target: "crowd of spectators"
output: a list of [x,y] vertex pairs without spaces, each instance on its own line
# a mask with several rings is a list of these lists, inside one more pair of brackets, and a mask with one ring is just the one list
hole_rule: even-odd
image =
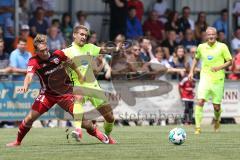
[[[114,60],[115,52],[112,56],[103,56],[96,59],[96,63],[100,66],[101,70],[97,69],[96,73],[103,72],[109,75],[99,77],[108,79],[112,76],[108,73],[110,69],[112,73],[121,72],[137,72],[152,71],[147,63],[158,63],[163,65],[168,68],[170,73],[174,72],[173,76],[168,76],[172,79],[181,79],[184,72],[190,66],[198,45],[206,40],[206,35],[205,30],[210,25],[216,27],[218,34],[218,41],[225,43],[229,46],[234,57],[234,65],[228,69],[234,73],[229,74],[228,78],[235,80],[240,78],[238,73],[240,70],[239,64],[240,32],[240,28],[236,28],[233,36],[231,42],[227,43],[226,37],[229,35],[228,30],[228,9],[222,9],[219,16],[213,24],[207,23],[207,13],[203,12],[199,12],[196,20],[190,18],[191,12],[191,8],[187,6],[183,7],[181,13],[170,9],[167,4],[166,0],[156,0],[149,11],[145,8],[141,0],[113,0],[108,1],[110,9],[110,38],[118,47],[126,45],[126,41],[131,41],[131,45],[122,50],[118,51],[117,60]],[[60,19],[53,18],[55,12],[53,2],[49,0],[19,0],[19,15],[20,19],[19,26],[20,30],[19,35],[15,35],[14,24],[14,0],[1,0],[0,5],[0,56],[1,60],[0,71],[3,73],[11,72],[18,73],[24,73],[26,70],[26,62],[29,57],[34,55],[33,39],[37,33],[46,34],[48,37],[48,47],[51,52],[57,49],[62,49],[71,44],[73,27],[79,25],[85,25],[90,31],[89,42],[98,45],[106,45],[106,42],[99,42],[97,33],[91,29],[93,28],[87,19],[87,14],[83,11],[77,11],[75,17],[71,17],[70,13],[63,13]],[[237,7],[239,6],[237,2],[234,11],[234,15],[238,16]],[[0,79],[6,79],[7,75],[2,75]],[[30,3],[30,10],[26,5]],[[143,13],[147,13],[145,19]],[[199,78],[198,73],[195,78]],[[156,74],[155,78],[160,76]],[[75,22],[71,21],[75,18]],[[199,63],[199,71],[201,67]]]

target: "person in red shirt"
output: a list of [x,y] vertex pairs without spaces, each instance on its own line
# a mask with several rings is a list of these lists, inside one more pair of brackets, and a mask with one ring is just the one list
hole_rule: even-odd
[[[24,82],[24,86],[19,91],[19,93],[26,93],[32,80],[35,73],[36,73],[40,80],[41,86],[40,92],[35,100],[29,113],[24,119],[20,125],[17,135],[17,139],[13,142],[6,145],[8,147],[15,147],[21,145],[22,140],[29,131],[34,121],[50,109],[56,104],[57,104],[63,109],[68,112],[73,116],[74,99],[73,90],[72,82],[71,82],[63,63],[67,63],[70,67],[74,69],[78,75],[80,83],[81,81],[82,83],[84,79],[80,72],[76,68],[73,63],[69,63],[69,59],[65,55],[63,51],[57,50],[50,54],[47,47],[47,36],[39,34],[34,38],[34,46],[36,49],[36,56],[30,58],[28,64],[27,73]],[[83,120],[82,127],[85,128],[90,135],[94,136],[104,143],[108,143],[108,137],[94,127],[91,121]],[[77,95],[77,99],[81,99],[81,95]]]
[[[240,78],[240,73],[239,75],[240,69],[240,47],[237,51],[237,53],[235,57],[234,58],[233,65],[229,67],[229,70],[233,72],[233,73],[229,74],[228,78],[232,80],[239,80]],[[239,73],[234,73],[236,72],[237,72]]]
[[128,3],[128,8],[134,7],[135,9],[136,7],[136,15],[140,22],[141,22],[144,12],[144,6],[142,2],[143,1],[137,0],[129,0]]
[[194,90],[195,86],[195,80],[191,81],[189,80],[187,76],[184,76],[180,82],[179,83],[179,90],[181,98],[182,101],[185,107],[184,113],[184,117],[183,122],[186,124],[192,124],[193,115],[193,111],[194,99],[195,94]]
[[156,40],[160,42],[164,39],[165,32],[164,25],[161,21],[158,20],[158,15],[156,11],[151,11],[148,18],[144,23],[143,26],[143,30],[146,36],[148,36],[152,37]]

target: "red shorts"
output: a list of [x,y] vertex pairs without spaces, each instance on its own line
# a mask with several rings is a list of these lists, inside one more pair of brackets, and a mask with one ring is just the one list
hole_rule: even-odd
[[46,112],[50,109],[56,104],[57,104],[63,109],[71,114],[73,113],[74,100],[74,96],[71,94],[67,94],[56,96],[51,95],[47,94],[39,94],[37,98],[35,100],[32,106],[32,110],[39,112],[41,114],[45,113]]

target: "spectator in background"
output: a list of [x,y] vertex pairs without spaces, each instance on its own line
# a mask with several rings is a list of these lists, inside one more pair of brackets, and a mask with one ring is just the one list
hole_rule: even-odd
[[128,0],[128,8],[134,7],[135,9],[136,7],[136,16],[139,20],[141,22],[142,21],[142,17],[144,13],[144,6],[141,0]]
[[152,45],[150,40],[144,37],[139,40],[140,44],[140,57],[143,62],[148,62],[154,57],[152,51]]
[[179,31],[178,21],[179,19],[179,15],[177,11],[171,11],[168,16],[167,18],[167,22],[165,24],[165,30],[167,31],[174,30],[178,35]]
[[179,83],[179,90],[182,102],[184,105],[185,106],[184,113],[183,123],[186,125],[188,125],[192,124],[193,120],[193,109],[194,103],[195,91],[194,93],[195,83],[196,83],[195,80],[190,81],[188,78],[189,69],[186,69],[186,72],[183,77]]
[[198,45],[207,41],[207,35],[206,31],[201,31],[201,38],[202,39],[198,40]]
[[64,40],[65,38],[66,44],[67,46],[71,44],[72,40],[72,37],[73,29],[71,16],[70,14],[66,12],[66,13],[63,14],[61,24],[61,31],[63,34]]
[[64,39],[60,33],[57,31],[59,31],[57,26],[50,26],[49,31],[48,29],[47,39],[48,37],[47,43],[49,50],[49,52],[54,52],[56,50],[60,50],[66,47],[66,44]]
[[[32,54],[27,51],[26,50],[26,43],[27,45],[26,39],[20,38],[19,38],[18,42],[17,49],[14,50],[10,55],[10,67],[12,68],[12,72],[21,74],[26,73],[27,69],[27,65],[29,58],[30,60],[31,55]],[[25,76],[23,75],[14,75],[12,80],[17,81],[23,81]]]
[[233,12],[234,17],[235,21],[235,28],[236,28],[240,27],[240,1],[236,1],[234,5]]
[[147,20],[145,21],[143,26],[143,30],[146,36],[154,37],[152,38],[160,43],[164,38],[165,32],[164,28],[164,24],[160,21],[158,19],[158,15],[156,11],[151,11],[149,14],[149,16]]
[[234,56],[233,65],[229,67],[229,70],[233,72],[234,73],[229,74],[228,78],[232,80],[239,80],[240,78],[240,49],[239,47],[236,51],[236,55]]
[[91,28],[91,27],[88,21],[87,20],[87,14],[86,13],[82,11],[78,11],[76,14],[77,20],[74,25],[75,26],[82,25],[85,26],[89,31]]
[[98,34],[94,31],[90,31],[90,34],[88,38],[88,43],[90,43],[96,45],[98,44],[97,35]]
[[120,34],[119,34],[115,37],[114,42],[116,44],[117,48],[119,48],[123,46],[126,39],[124,35]]
[[[4,42],[2,38],[0,38],[0,73],[9,73],[11,70],[11,68],[7,66],[9,66],[9,54],[5,52],[4,51]],[[6,75],[0,75],[0,80],[7,80],[8,78],[8,76]]]
[[167,12],[168,6],[167,2],[164,0],[156,0],[156,1],[153,5],[153,6],[152,10],[156,11],[158,15],[158,19],[163,23],[167,22],[166,21],[165,13]]
[[14,23],[13,17],[9,18],[7,18],[5,23],[4,34],[5,48],[6,52],[10,53],[13,49],[13,44],[15,36]]
[[238,27],[235,32],[235,36],[231,41],[232,54],[235,54],[238,48],[239,50],[240,46],[240,27]]
[[3,30],[1,26],[0,27],[0,38],[4,39],[3,38]]
[[170,55],[173,55],[175,47],[177,47],[179,45],[176,40],[176,32],[173,30],[169,30],[167,33],[167,39],[162,42],[162,46],[165,47],[167,47],[169,49],[170,53]]
[[39,8],[40,7],[44,9],[45,11],[44,17],[45,15],[47,22],[48,20],[48,24],[50,24],[50,20],[51,18],[54,14],[54,0],[32,0],[30,5],[31,9],[31,11],[36,11],[38,7]]
[[[165,53],[167,52],[164,52],[164,48],[160,47],[158,47],[155,49],[154,56],[151,60],[150,62],[152,63],[159,64],[160,64],[166,67],[167,69],[167,73],[180,73],[185,71],[185,69],[174,68],[171,66],[166,58],[166,54]],[[157,74],[155,79],[158,80],[167,80],[167,79],[166,75],[162,76],[163,75],[159,75]]]
[[28,24],[29,18],[30,17],[28,11],[27,4],[27,0],[19,0],[19,9],[18,7],[19,13],[19,25],[21,26],[25,24]]
[[[96,58],[94,62],[95,62],[93,67],[94,69],[94,73],[97,74],[98,76],[97,77],[98,80],[110,80],[111,76],[111,68],[105,59],[103,54],[102,54],[97,57]],[[103,72],[103,74],[98,75],[98,73],[100,72]]]
[[5,27],[6,19],[13,17],[13,14],[15,10],[14,4],[14,0],[0,0],[0,25],[3,29]]
[[186,29],[184,35],[184,39],[181,41],[181,45],[183,45],[185,49],[189,50],[192,46],[197,46],[197,42],[194,38],[194,34],[192,30],[189,28],[190,29]]
[[[180,45],[176,47],[175,50],[175,51],[172,57],[169,61],[170,65],[174,68],[179,68],[183,69],[187,68],[187,56],[185,50],[185,48],[181,45]],[[184,76],[184,72],[181,72],[179,76],[177,77],[176,75],[172,75],[172,79],[178,79],[176,78],[180,79],[180,77],[183,77]]]
[[133,7],[132,7],[128,9],[128,14],[126,30],[126,38],[132,39],[136,39],[143,35],[141,22],[140,22],[136,16],[136,9]]
[[227,41],[225,34],[223,31],[218,31],[217,34],[217,41],[224,43],[227,45],[228,44]]
[[[197,49],[197,46],[192,46],[189,50],[189,55],[187,59],[187,68],[191,67],[189,68],[191,68],[193,63],[193,58],[194,60]],[[199,79],[200,77],[200,73],[199,75],[201,68],[201,62],[199,61],[195,69],[194,76],[194,78]]]
[[22,25],[20,29],[21,29],[20,32],[20,36],[15,38],[14,43],[14,47],[16,50],[19,38],[20,37],[24,39],[26,39],[27,43],[26,41],[27,45],[26,43],[26,50],[32,54],[33,55],[35,55],[35,51],[33,43],[33,39],[30,35],[30,28],[29,26],[25,24],[26,25]]
[[144,67],[144,63],[142,59],[140,58],[140,54],[141,52],[140,47],[138,42],[134,42],[130,49],[127,53],[129,54],[126,55],[127,63],[128,61],[130,71],[135,72],[140,72],[145,70]]
[[183,7],[182,12],[182,16],[179,20],[179,25],[178,23],[179,27],[179,31],[183,33],[186,31],[184,30],[191,28],[189,29],[195,30],[194,21],[191,19],[190,18],[191,11],[189,7],[188,6],[184,6],[186,7]]
[[48,23],[44,18],[45,11],[42,7],[38,7],[35,12],[35,16],[31,19],[30,19],[29,23],[30,29],[30,33],[32,37],[35,37],[37,33],[41,34],[45,34],[46,36],[48,27]]
[[195,37],[197,41],[198,39],[198,42],[201,38],[201,33],[202,31],[206,31],[207,26],[208,28],[208,23],[206,21],[206,13],[204,12],[199,12],[198,14],[197,21],[195,23]]
[[214,22],[213,27],[214,27],[218,30],[216,31],[222,31],[224,32],[226,37],[228,37],[228,11],[227,9],[223,9],[222,11],[221,9],[221,17]]
[[61,23],[59,19],[55,18],[56,19],[52,19],[51,24],[51,26],[56,26],[59,30],[60,33],[61,31],[60,26],[61,28]]
[[126,32],[127,8],[127,0],[111,0],[109,1],[110,7],[110,40],[112,40],[119,34],[123,34],[123,36]]

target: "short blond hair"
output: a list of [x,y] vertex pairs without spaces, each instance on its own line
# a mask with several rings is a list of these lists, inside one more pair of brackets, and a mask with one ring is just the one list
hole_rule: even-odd
[[78,25],[74,27],[73,32],[74,33],[78,33],[80,29],[81,30],[82,29],[87,31],[89,34],[89,32],[88,28],[83,25]]
[[37,47],[39,44],[45,42],[43,43],[47,43],[47,36],[42,34],[37,34],[35,38],[34,39],[34,46],[36,50],[37,48]]
[[217,29],[214,27],[209,26],[208,28],[207,26],[206,32],[210,30],[211,30],[215,32],[217,35]]

